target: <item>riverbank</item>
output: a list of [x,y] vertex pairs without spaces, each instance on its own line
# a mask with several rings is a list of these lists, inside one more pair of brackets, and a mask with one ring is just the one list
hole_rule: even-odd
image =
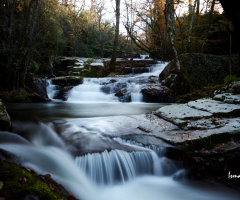
[[[233,187],[238,188],[239,180],[233,175],[238,175],[239,164],[240,110],[239,83],[235,82],[223,90],[217,92],[215,98],[200,99],[183,104],[161,105],[143,103],[142,92],[151,88],[155,96],[162,96],[155,90],[162,85],[155,75],[165,67],[165,63],[159,63],[150,67],[148,73],[102,78],[81,78],[74,76],[52,78],[49,84],[56,84],[52,92],[61,91],[58,95],[50,95],[54,102],[57,97],[57,102],[26,104],[9,104],[8,109],[12,119],[11,133],[5,132],[0,144],[9,143],[14,146],[11,142],[20,143],[24,142],[24,148],[34,150],[34,154],[26,154],[27,150],[21,150],[22,146],[17,146],[17,150],[3,145],[3,147],[23,156],[31,162],[36,162],[38,167],[47,167],[34,158],[39,154],[45,157],[51,155],[51,160],[57,163],[58,168],[67,169],[68,165],[63,161],[51,154],[51,145],[58,149],[56,154],[67,153],[66,160],[71,155],[76,160],[84,162],[86,166],[93,162],[91,170],[93,175],[97,177],[96,172],[99,162],[103,171],[98,173],[105,174],[110,169],[103,163],[118,163],[119,172],[110,175],[102,176],[103,182],[111,176],[118,178],[120,172],[125,174],[129,166],[131,170],[120,178],[123,182],[129,176],[136,177],[135,172],[141,169],[141,164],[147,162],[148,173],[157,175],[152,168],[169,163],[173,166],[181,161],[188,173],[183,172],[181,168],[179,173],[171,174],[174,180],[199,179],[204,180],[209,178]],[[125,99],[134,103],[121,103]],[[66,175],[61,173],[56,175],[61,177]],[[167,156],[166,160],[162,159],[162,155]],[[51,168],[53,175],[56,168]],[[73,81],[69,86],[69,78]],[[83,172],[89,175],[89,170]],[[50,94],[49,90],[43,92]],[[44,86],[48,83],[44,80]],[[131,165],[127,162],[131,159]],[[175,167],[174,172],[179,169]],[[43,150],[42,146],[48,150]],[[110,157],[112,159],[104,161]],[[6,134],[10,136],[5,138]],[[83,161],[86,157],[87,161]]]

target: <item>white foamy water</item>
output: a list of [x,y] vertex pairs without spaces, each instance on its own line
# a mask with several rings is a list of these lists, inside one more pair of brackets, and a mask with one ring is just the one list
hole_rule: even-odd
[[[74,87],[69,93],[68,97],[67,102],[89,102],[93,103],[104,102],[143,102],[144,98],[141,92],[142,88],[148,84],[149,84],[148,79],[149,76],[154,76],[158,77],[162,70],[166,67],[167,63],[158,61],[157,64],[153,64],[148,67],[149,71],[150,72],[138,74],[131,74],[127,76],[122,77],[100,78],[84,78],[83,83],[79,85]],[[49,81],[48,92],[49,99],[53,99],[57,92],[57,87],[53,85]]]
[[[158,200],[162,199],[167,200],[177,200],[181,199],[192,200],[235,200],[239,199],[239,194],[232,190],[215,184],[204,183],[204,186],[207,185],[207,189],[202,186],[195,187],[191,186],[191,182],[186,181],[182,182],[174,181],[171,175],[165,176],[161,169],[163,166],[157,154],[151,151],[131,152],[127,152],[115,150],[110,152],[105,151],[103,153],[88,155],[81,157],[74,158],[65,150],[64,146],[56,144],[51,140],[55,140],[58,135],[53,132],[50,127],[45,127],[41,144],[34,142],[36,137],[40,137],[35,128],[32,132],[32,136],[25,136],[25,139],[13,133],[9,133],[9,137],[5,140],[0,140],[0,148],[13,153],[24,159],[23,165],[32,169],[41,174],[50,174],[58,182],[62,184],[76,197],[82,200],[104,200],[108,199],[115,200]],[[4,137],[9,132],[0,132],[0,137]],[[11,143],[12,139],[16,143]],[[172,167],[170,165],[163,167]],[[59,142],[62,139],[58,138]]]

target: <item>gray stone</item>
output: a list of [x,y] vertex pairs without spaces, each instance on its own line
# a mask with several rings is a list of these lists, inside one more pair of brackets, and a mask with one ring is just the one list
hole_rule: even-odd
[[229,122],[225,119],[212,118],[208,119],[202,119],[194,121],[195,120],[189,120],[187,123],[187,129],[204,130],[208,129],[212,129],[219,128],[224,126]]
[[174,102],[175,98],[175,97],[174,93],[170,89],[166,87],[161,85],[162,84],[149,84],[144,87],[143,87],[141,91],[144,97],[144,101],[147,102],[152,102],[167,103]]
[[240,95],[229,95],[225,97],[224,102],[227,103],[232,103],[230,104],[236,103],[240,103]]
[[180,124],[186,123],[186,120],[191,119],[197,119],[205,117],[211,117],[212,115],[211,113],[204,111],[196,109],[190,107],[186,104],[181,104],[179,105],[172,105],[163,107],[157,110],[156,113],[165,119],[172,121],[173,123]]
[[225,93],[221,94],[216,94],[213,98],[214,100],[223,101],[224,101],[224,99],[228,96],[232,94],[233,93]]
[[224,103],[223,102],[210,99],[200,99],[198,100],[189,102],[188,105],[189,107],[205,111],[209,112],[213,114],[231,114],[240,112],[240,107],[239,105]]
[[240,81],[237,81],[232,83],[232,88],[233,88],[235,92],[240,93]]

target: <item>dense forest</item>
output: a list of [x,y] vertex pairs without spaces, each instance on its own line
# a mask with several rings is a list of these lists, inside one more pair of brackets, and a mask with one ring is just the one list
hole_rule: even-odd
[[[106,4],[106,0],[91,0],[91,2],[76,0],[4,0],[0,2],[0,35],[1,39],[0,50],[1,85],[0,89],[7,91],[24,87],[26,86],[26,80],[47,73],[53,64],[59,56],[102,57],[112,57],[111,66],[114,71],[114,59],[126,55],[133,55],[137,53],[144,53],[148,54],[152,57],[162,60],[169,60],[174,59],[177,61],[178,55],[185,53],[201,53],[223,55],[228,55],[237,54],[239,46],[236,40],[236,35],[233,27],[239,22],[235,22],[231,18],[236,9],[226,13],[233,23],[229,23],[219,1],[215,0],[147,0],[142,1],[126,0],[121,0],[111,1],[111,8]],[[109,14],[109,9],[112,10],[112,15],[116,15],[110,20],[105,17]],[[222,1],[223,6],[229,11],[229,5],[226,5],[226,1]],[[126,29],[119,28],[119,23],[123,24]]]

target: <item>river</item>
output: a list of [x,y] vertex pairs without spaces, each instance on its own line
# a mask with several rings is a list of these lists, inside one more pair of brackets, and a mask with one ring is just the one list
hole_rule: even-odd
[[[64,185],[73,195],[82,200],[161,200],[179,200],[183,199],[190,200],[228,200],[239,199],[240,194],[231,189],[211,181],[199,181],[187,180],[185,177],[186,172],[181,161],[175,161],[167,158],[166,155],[167,148],[160,145],[149,145],[145,146],[137,142],[122,140],[115,131],[114,122],[123,123],[121,116],[137,116],[145,113],[149,113],[166,104],[152,103],[143,103],[138,97],[136,101],[129,103],[125,103],[118,101],[111,93],[105,94],[99,88],[99,83],[106,82],[106,78],[97,81],[88,79],[85,84],[77,86],[69,93],[70,101],[62,102],[57,101],[48,103],[20,104],[7,104],[7,109],[13,121],[13,133],[4,132],[0,132],[1,137],[5,138],[0,147],[17,155],[23,158],[22,164],[36,171],[41,174],[50,174],[58,182]],[[96,93],[93,98],[98,97],[101,98],[92,100],[92,92]],[[76,97],[80,94],[85,97],[82,100]],[[130,95],[140,91],[132,90]],[[123,124],[122,129],[128,130]],[[91,100],[88,101],[88,95],[91,96]]]

